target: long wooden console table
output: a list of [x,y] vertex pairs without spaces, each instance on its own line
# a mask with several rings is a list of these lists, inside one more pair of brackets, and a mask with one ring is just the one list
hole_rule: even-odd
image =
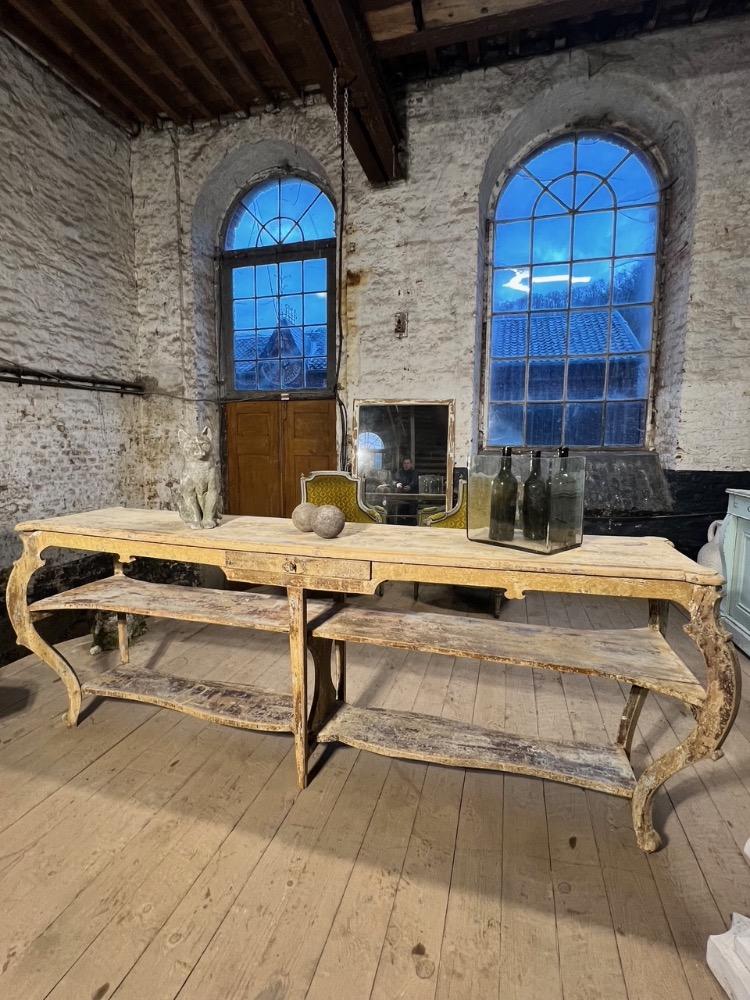
[[[681,555],[664,538],[586,537],[582,547],[547,557],[469,542],[461,532],[371,524],[348,524],[340,537],[328,540],[297,532],[287,519],[230,516],[214,530],[193,531],[172,512],[114,508],[19,524],[23,549],[8,583],[8,609],[19,643],[33,651],[61,677],[68,695],[67,724],[76,725],[83,696],[98,695],[153,703],[234,727],[291,733],[294,737],[299,786],[306,786],[309,751],[316,742],[338,742],[396,757],[539,776],[631,799],[635,834],[641,849],[654,852],[661,844],[652,822],[652,798],[661,784],[685,765],[718,751],[736,716],[741,679],[734,650],[716,616],[722,578]],[[616,742],[606,746],[528,738],[430,716],[356,706],[346,703],[346,643],[376,644],[613,679],[631,685]],[[266,693],[247,686],[189,679],[130,668],[124,619],[127,612],[289,633],[291,695]],[[347,604],[345,594],[373,594],[381,583],[394,580],[501,588],[509,599],[519,599],[532,590],[647,598],[651,617],[646,628],[597,631],[526,625],[459,616],[398,612]],[[66,609],[106,609],[119,614],[121,663],[115,667],[71,667],[59,651],[42,639],[34,624],[40,616]],[[640,710],[649,690],[672,697],[691,707],[696,724],[688,737],[636,776],[629,759]],[[113,554],[114,575],[28,605],[27,586],[49,547]],[[229,580],[285,587],[286,596],[147,583],[125,575],[123,569],[137,556],[219,566]],[[685,629],[705,659],[705,682],[700,683],[663,637],[669,601],[684,607],[690,618]],[[308,711],[307,652],[315,666],[312,702]],[[333,599],[308,599],[309,591],[333,592]]]

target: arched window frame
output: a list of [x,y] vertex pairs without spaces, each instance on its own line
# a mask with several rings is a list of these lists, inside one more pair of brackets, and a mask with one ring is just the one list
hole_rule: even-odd
[[[659,194],[656,225],[655,268],[647,397],[643,441],[638,445],[627,444],[623,445],[570,445],[571,450],[587,452],[631,452],[653,449],[655,434],[653,420],[659,345],[660,304],[664,271],[663,249],[665,244],[664,229],[668,214],[668,174],[664,162],[651,142],[643,136],[625,129],[595,124],[564,128],[557,133],[527,144],[522,150],[497,177],[486,207],[483,262],[483,281],[480,390],[481,398],[479,434],[481,452],[496,452],[502,448],[502,443],[489,444],[491,354],[491,323],[493,312],[494,238],[498,204],[508,183],[528,161],[553,146],[573,137],[611,137],[630,148],[646,161],[655,178]],[[553,445],[518,445],[522,449],[557,447]],[[570,354],[561,355],[566,361]],[[529,403],[525,398],[524,407]]]
[[[336,366],[336,304],[337,298],[336,237],[286,244],[231,250],[225,249],[229,230],[240,204],[255,189],[271,181],[298,179],[311,183],[327,197],[334,210],[334,232],[337,226],[336,205],[332,193],[320,178],[300,170],[288,171],[275,170],[255,179],[236,196],[227,213],[221,230],[218,256],[220,285],[220,348],[221,398],[225,400],[252,399],[277,399],[282,397],[309,398],[332,397],[335,392]],[[327,362],[326,383],[322,388],[299,388],[257,389],[237,388],[235,384],[235,344],[233,310],[233,271],[241,266],[323,259],[326,263],[326,293]]]

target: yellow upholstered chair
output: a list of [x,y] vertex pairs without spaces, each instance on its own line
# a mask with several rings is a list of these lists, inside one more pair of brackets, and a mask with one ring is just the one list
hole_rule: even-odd
[[[452,509],[428,516],[425,521],[426,526],[441,528],[450,528],[466,530],[468,521],[468,493],[466,480],[459,480],[457,501]],[[504,599],[504,590],[493,590],[493,613],[495,618],[499,617]],[[419,584],[414,584],[414,599],[418,600],[418,592]]]
[[468,494],[466,480],[460,479],[458,486],[458,494],[457,501],[453,508],[429,515],[425,520],[425,526],[447,528],[458,528],[466,530],[467,526]]
[[382,515],[376,508],[365,505],[360,497],[360,480],[345,471],[314,471],[308,476],[301,476],[301,501],[318,505],[331,504],[341,508],[347,522],[363,523],[384,521]]

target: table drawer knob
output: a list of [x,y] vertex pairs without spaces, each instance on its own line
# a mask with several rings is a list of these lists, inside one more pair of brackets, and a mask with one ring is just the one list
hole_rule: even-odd
[[297,565],[294,561],[288,560],[283,563],[283,568],[285,572],[290,573],[295,573],[297,570]]

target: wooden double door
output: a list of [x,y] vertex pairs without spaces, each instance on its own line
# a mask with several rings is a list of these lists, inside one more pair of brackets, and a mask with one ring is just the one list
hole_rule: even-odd
[[337,468],[336,437],[336,399],[313,399],[309,400],[269,400],[225,403],[224,413],[226,432],[226,456],[228,513],[234,514],[288,517],[300,500],[300,476],[318,470]]

